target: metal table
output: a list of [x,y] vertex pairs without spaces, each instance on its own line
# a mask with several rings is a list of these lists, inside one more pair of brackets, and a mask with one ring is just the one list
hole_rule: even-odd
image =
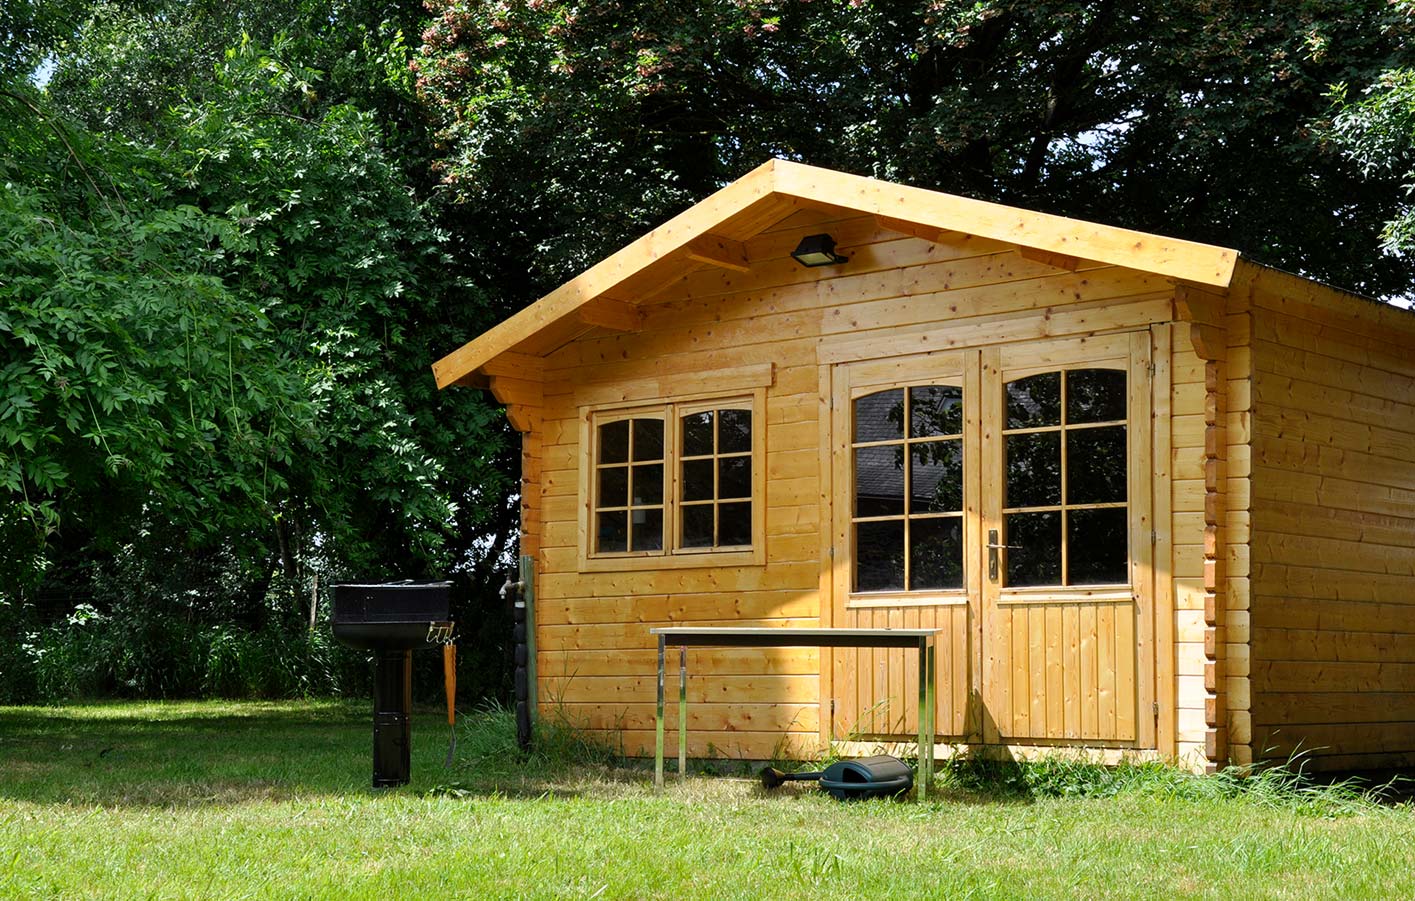
[[868,647],[917,649],[919,656],[918,799],[924,798],[934,771],[935,650],[939,629],[793,628],[750,627],[670,627],[649,630],[658,637],[655,784],[661,787],[664,782],[665,651],[668,646],[680,647],[679,692],[679,778],[686,776],[687,699],[687,647]]

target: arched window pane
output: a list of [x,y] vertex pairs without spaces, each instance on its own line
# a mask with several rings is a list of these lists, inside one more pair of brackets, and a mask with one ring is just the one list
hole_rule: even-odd
[[743,453],[752,451],[752,426],[750,410],[740,409],[725,409],[718,411],[718,453]]
[[956,386],[930,385],[909,388],[910,412],[910,437],[925,437],[962,434],[963,406],[962,389]]
[[863,396],[854,400],[854,441],[858,443],[902,439],[904,434],[904,389],[893,389]]
[[1126,420],[1126,372],[1118,369],[1086,369],[1067,371],[1067,423],[1119,421]]
[[601,425],[599,429],[599,451],[598,462],[602,464],[627,462],[628,458],[629,424],[626,419]]
[[1006,386],[1006,428],[1013,429],[1042,427],[1059,425],[1061,420],[1061,372],[1049,372],[1009,382]]
[[683,430],[683,456],[704,456],[713,454],[713,413],[708,411],[682,416]]

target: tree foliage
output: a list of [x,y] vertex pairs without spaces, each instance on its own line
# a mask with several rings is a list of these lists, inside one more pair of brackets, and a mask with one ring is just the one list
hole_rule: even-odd
[[436,392],[428,363],[650,227],[773,156],[1238,248],[1260,260],[1378,295],[1410,293],[1415,275],[1392,251],[1411,247],[1412,23],[1409,0],[1090,2],[1075,0],[703,0],[699,2],[496,0],[245,0],[20,0],[0,6],[0,516],[0,695],[13,692],[17,660],[30,683],[138,693],[337,685],[348,670],[328,647],[302,640],[310,597],[332,578],[458,576],[479,629],[474,692],[502,687],[507,611],[485,591],[515,541],[517,449],[500,412],[477,391]]
[[[1404,196],[1383,231],[1384,247],[1393,255],[1415,255],[1415,181],[1415,61],[1414,54],[1406,54],[1401,65],[1384,71],[1357,97],[1350,97],[1350,87],[1344,82],[1334,87],[1333,96],[1337,110],[1329,131],[1336,144],[1370,176],[1379,179],[1399,178],[1403,186]],[[1399,0],[1394,5],[1404,14],[1406,26],[1415,25],[1415,1]]]
[[[173,620],[283,632],[302,628],[317,577],[402,578],[461,573],[483,582],[509,546],[514,519],[504,419],[474,391],[437,395],[428,368],[432,347],[490,324],[486,304],[457,270],[457,243],[409,177],[413,155],[390,150],[389,132],[408,143],[412,130],[382,116],[377,105],[409,82],[398,33],[385,31],[384,58],[349,63],[341,49],[323,45],[335,69],[346,63],[345,84],[304,63],[320,35],[274,36],[268,48],[240,38],[208,72],[173,73],[170,59],[146,60],[132,49],[163,23],[182,25],[183,3],[147,17],[104,5],[74,39],[46,93],[12,81],[5,90],[17,115],[0,120],[10,189],[0,207],[7,268],[0,282],[0,481],[7,538],[0,593],[22,600],[33,623],[64,615],[77,599],[105,598],[98,622],[152,622],[159,633]],[[124,578],[131,604],[100,587]]]
[[1384,0],[1316,0],[1279,6],[1241,1],[1127,4],[1048,0],[830,2],[826,0],[714,0],[690,3],[631,0],[572,5],[526,0],[435,0],[417,64],[420,90],[441,124],[444,182],[486,214],[508,257],[533,259],[537,291],[773,155],[999,201],[1236,247],[1259,260],[1378,294],[1398,292],[1412,281],[1408,270],[1371,254],[1394,203],[1389,180],[1368,180],[1314,131],[1329,83],[1369,79],[1405,47],[1411,30]]

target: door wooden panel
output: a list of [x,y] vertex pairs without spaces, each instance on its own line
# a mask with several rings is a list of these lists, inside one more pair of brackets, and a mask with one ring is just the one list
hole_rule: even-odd
[[[1081,741],[1154,746],[1152,515],[1151,510],[1149,334],[1138,334],[1001,348],[983,354],[983,530],[999,547],[984,546],[986,576],[982,583],[984,732],[989,743],[1026,744]],[[1098,422],[1070,423],[1071,386],[1091,386],[1097,373],[1124,374],[1124,491],[1119,500],[1102,492],[1098,501],[1081,474],[1120,465],[1113,451],[1104,458],[1081,450],[1103,445],[1090,436],[1119,430],[1119,403]],[[1054,426],[1045,416],[1023,421],[1007,412],[1008,385],[1025,385],[1031,376],[1053,375],[1060,392]],[[1007,442],[1015,434],[1025,441],[1034,435],[1057,435],[1057,471],[1032,465]],[[1053,544],[1015,526],[1026,517],[1045,517],[1058,528]],[[1093,529],[1097,514],[1120,518],[1123,510],[1124,537]],[[1052,497],[1034,485],[1054,476],[1059,487]],[[1039,544],[1054,565],[1032,565]],[[1087,581],[1087,574],[1106,572],[1098,582]],[[1023,478],[1035,483],[1019,489],[1014,483]]]
[[[833,484],[844,487],[835,493],[832,519],[834,558],[832,593],[834,625],[841,627],[939,628],[945,630],[938,644],[936,665],[939,678],[934,716],[939,736],[947,740],[970,740],[980,735],[977,705],[972,703],[978,647],[976,605],[977,566],[978,466],[971,462],[977,455],[978,409],[968,398],[977,395],[977,352],[953,352],[834,367],[832,375],[832,436]],[[862,397],[926,386],[949,386],[961,389],[963,400],[959,442],[963,450],[962,501],[956,520],[962,525],[961,582],[956,588],[909,590],[907,583],[896,590],[857,591],[854,563],[854,529],[863,521],[908,521],[911,530],[921,522],[955,522],[953,515],[911,517],[914,486],[911,481],[909,506],[900,516],[857,516],[855,486],[854,402]],[[837,740],[918,734],[917,654],[896,650],[843,648],[832,651],[833,703],[831,737]],[[901,460],[914,460],[907,448]],[[917,571],[911,566],[906,581]]]
[[1137,606],[1132,602],[1098,603],[1053,601],[1045,603],[1000,605],[990,613],[985,641],[986,653],[997,657],[998,682],[986,687],[994,735],[1009,743],[1086,740],[1132,742],[1137,740]]
[[[836,649],[834,657],[836,694],[832,737],[837,740],[887,736],[918,735],[917,652],[892,649]],[[964,605],[946,606],[880,607],[843,610],[837,625],[850,628],[940,628],[946,630],[937,647],[936,666],[939,680],[935,709],[936,733],[945,740],[964,740],[970,735],[969,718],[970,657],[971,649],[969,608]]]
[[[1117,746],[1155,747],[1154,665],[1150,334],[1139,333],[1050,341],[835,366],[831,370],[832,624],[842,627],[940,628],[936,717],[939,740],[1012,744],[1084,743]],[[859,590],[856,530],[862,524],[907,519],[913,537],[914,483],[903,489],[856,459],[855,401],[885,391],[919,385],[950,385],[962,388],[962,580],[955,588],[911,591],[907,565],[871,570],[874,590]],[[902,651],[838,649],[830,653],[830,737],[837,740],[917,735],[916,661]],[[1049,373],[1034,383],[1057,385],[1057,403],[1072,404],[1056,423],[1008,421],[1006,401],[1008,383]],[[1057,465],[1026,468],[1021,450],[1033,445],[1056,448]],[[1053,498],[1033,490],[1049,476],[1065,482]],[[895,460],[913,460],[906,436]],[[902,491],[910,495],[903,507],[886,503]],[[988,548],[1026,539],[1032,546]],[[855,496],[858,481],[868,495],[863,501]]]

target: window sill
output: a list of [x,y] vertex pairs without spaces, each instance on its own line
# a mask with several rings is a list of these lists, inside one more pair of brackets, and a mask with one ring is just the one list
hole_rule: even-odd
[[851,594],[846,603],[846,609],[860,609],[914,607],[965,606],[968,602],[968,593],[962,589],[954,591],[938,592],[885,592],[861,594]]
[[711,569],[727,567],[760,566],[765,564],[765,549],[753,548],[729,551],[667,554],[647,554],[580,558],[578,568],[580,572],[622,572],[679,569]]

